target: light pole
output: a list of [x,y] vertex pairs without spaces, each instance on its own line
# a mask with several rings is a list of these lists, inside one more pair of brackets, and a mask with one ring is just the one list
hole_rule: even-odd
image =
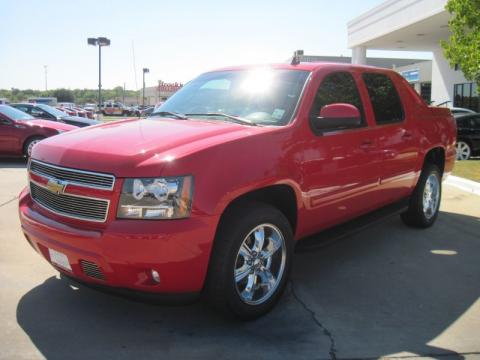
[[49,66],[45,65],[44,66],[45,82],[45,91],[47,91],[47,67]]
[[102,105],[101,90],[101,48],[104,46],[110,46],[111,40],[105,37],[99,37],[97,38],[88,38],[87,41],[88,45],[98,46],[99,48],[99,82],[98,89],[99,87],[98,98],[98,111],[100,114]]
[[145,107],[145,73],[149,73],[149,69],[147,68],[143,68],[143,88],[142,105],[143,110]]

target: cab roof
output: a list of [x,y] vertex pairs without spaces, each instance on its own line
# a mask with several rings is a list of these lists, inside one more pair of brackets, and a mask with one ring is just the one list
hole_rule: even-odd
[[374,67],[374,66],[363,65],[359,65],[346,63],[324,62],[304,62],[294,65],[287,63],[259,64],[245,65],[226,67],[212,70],[208,72],[222,71],[226,71],[245,70],[257,68],[262,67],[266,67],[276,69],[297,70],[310,71],[314,71],[323,68],[333,68],[337,69],[341,68],[350,69],[361,69],[368,70],[374,69],[388,71],[391,69]]

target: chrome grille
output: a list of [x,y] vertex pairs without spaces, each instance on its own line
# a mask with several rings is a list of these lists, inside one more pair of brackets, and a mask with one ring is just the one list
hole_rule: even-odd
[[84,260],[80,260],[80,263],[83,273],[88,276],[94,278],[101,280],[105,280],[105,277],[102,271],[95,263]]
[[91,221],[104,222],[107,216],[109,204],[109,200],[96,199],[64,194],[56,194],[30,181],[30,190],[32,198],[40,205],[55,213],[68,217]]
[[113,175],[96,173],[87,171],[60,167],[45,163],[35,160],[31,160],[30,165],[30,170],[31,172],[39,175],[66,181],[73,184],[77,184],[81,186],[104,189],[113,189],[115,179]]

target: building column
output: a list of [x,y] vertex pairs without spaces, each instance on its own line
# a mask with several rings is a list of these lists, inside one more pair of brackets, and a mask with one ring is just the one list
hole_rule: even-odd
[[357,46],[353,48],[352,49],[352,64],[365,65],[366,65],[366,61],[367,57],[366,56],[366,52],[367,48],[364,46]]

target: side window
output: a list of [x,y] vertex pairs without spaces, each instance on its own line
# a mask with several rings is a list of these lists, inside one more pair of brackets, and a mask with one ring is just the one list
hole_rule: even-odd
[[15,106],[17,109],[26,113],[30,113],[30,108],[26,106],[20,105]]
[[377,124],[386,124],[400,122],[404,120],[404,113],[401,101],[397,91],[391,79],[387,75],[376,73],[363,73],[363,79],[367,88],[374,112],[375,118]]
[[356,83],[351,73],[347,72],[336,72],[325,76],[317,91],[310,115],[310,116],[314,117],[319,115],[320,111],[324,106],[336,103],[344,103],[354,105],[359,111],[361,115],[361,126],[365,126],[363,107]]
[[44,111],[40,109],[35,108],[31,108],[30,110],[30,114],[34,117],[42,117],[46,115]]

